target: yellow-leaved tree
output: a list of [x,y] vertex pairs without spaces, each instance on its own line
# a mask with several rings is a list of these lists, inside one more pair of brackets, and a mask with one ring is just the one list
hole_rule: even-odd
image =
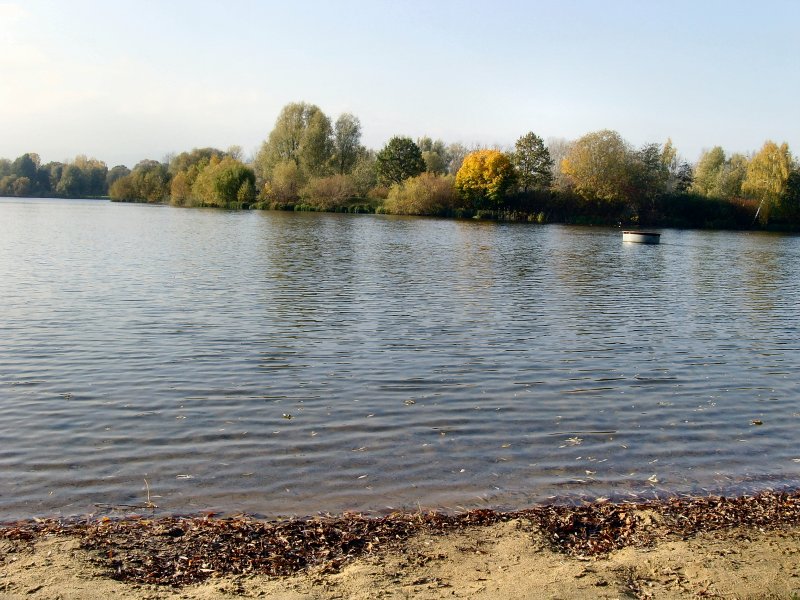
[[752,158],[747,166],[747,172],[742,185],[742,192],[761,201],[757,215],[764,224],[769,220],[770,213],[779,203],[786,191],[787,185],[793,162],[788,146],[785,142],[779,146],[771,141],[767,141],[759,152]]
[[515,181],[515,172],[510,159],[505,153],[495,150],[487,150],[474,151],[467,155],[456,175],[455,186],[461,196],[476,208],[500,208],[506,194],[512,187]]
[[570,178],[577,193],[586,199],[618,202],[627,200],[631,186],[631,151],[628,145],[616,131],[603,130],[585,135],[575,142],[566,156],[562,159],[561,168],[562,173]]

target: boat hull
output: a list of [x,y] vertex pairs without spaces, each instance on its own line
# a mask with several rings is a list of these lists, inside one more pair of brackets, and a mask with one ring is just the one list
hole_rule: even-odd
[[623,231],[623,242],[639,243],[646,244],[660,244],[660,233],[639,231]]

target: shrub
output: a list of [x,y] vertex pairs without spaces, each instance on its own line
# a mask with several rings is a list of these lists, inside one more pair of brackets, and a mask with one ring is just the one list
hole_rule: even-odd
[[301,191],[300,196],[306,205],[315,210],[324,211],[330,211],[346,206],[357,194],[356,187],[350,176],[337,174],[332,176],[312,179]]
[[427,172],[411,178],[401,183],[393,185],[390,189],[387,200],[384,204],[384,211],[393,214],[420,215],[443,215],[452,214],[458,207],[458,198],[454,186],[454,177],[450,175],[440,175]]

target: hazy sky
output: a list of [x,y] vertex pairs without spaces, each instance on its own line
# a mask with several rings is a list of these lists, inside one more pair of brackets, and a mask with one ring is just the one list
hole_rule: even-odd
[[392,135],[429,136],[455,142],[510,145],[528,130],[545,137],[575,138],[598,129],[613,128],[634,145],[671,138],[683,156],[696,161],[701,149],[720,144],[727,152],[758,150],[765,140],[785,141],[800,154],[800,1],[675,0],[585,1],[424,0],[227,1],[0,1],[0,157],[14,158],[27,151],[37,151],[44,161],[68,159],[81,152],[115,166],[203,146],[241,145],[247,154],[255,151],[272,127],[282,105],[302,100],[319,105],[333,120],[343,111],[360,117],[365,145],[379,149]]

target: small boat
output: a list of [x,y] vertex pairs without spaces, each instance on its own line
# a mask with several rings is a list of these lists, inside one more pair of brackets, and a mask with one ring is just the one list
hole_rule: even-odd
[[623,231],[623,242],[628,242],[648,244],[659,244],[661,233],[642,231]]

